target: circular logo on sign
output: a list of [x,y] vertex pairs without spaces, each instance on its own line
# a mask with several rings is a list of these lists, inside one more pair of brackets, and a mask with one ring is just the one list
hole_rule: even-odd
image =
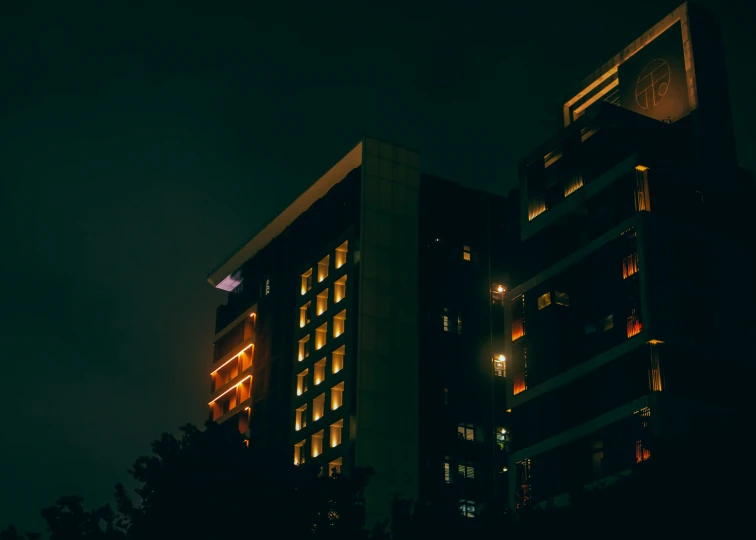
[[635,94],[637,104],[640,108],[645,110],[655,108],[662,100],[668,91],[671,80],[671,72],[669,64],[664,59],[654,59],[646,65],[640,73],[637,80]]

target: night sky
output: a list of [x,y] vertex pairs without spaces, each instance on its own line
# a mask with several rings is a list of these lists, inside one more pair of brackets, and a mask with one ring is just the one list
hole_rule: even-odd
[[[108,502],[115,482],[127,480],[127,469],[161,432],[205,420],[215,308],[225,297],[206,282],[206,275],[340,158],[366,133],[420,150],[424,171],[503,194],[516,185],[517,160],[557,131],[562,101],[573,86],[677,5],[677,0],[642,0],[623,3],[594,1],[557,2],[556,7],[507,1],[463,2],[307,2],[298,7],[262,8],[250,1],[245,14],[226,18],[194,16],[188,9],[174,10],[162,1],[149,2],[149,10],[68,13],[64,16],[45,12],[0,19],[0,287],[2,434],[0,438],[0,530],[11,524],[42,529],[38,511],[63,494],[79,493],[91,504]],[[700,2],[715,6],[723,24],[740,165],[756,170],[752,57],[754,6],[741,1]]]

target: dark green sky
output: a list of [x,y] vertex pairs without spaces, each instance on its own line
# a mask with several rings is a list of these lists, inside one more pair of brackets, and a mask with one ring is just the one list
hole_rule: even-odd
[[[61,494],[79,493],[93,503],[106,502],[115,482],[127,479],[126,469],[162,431],[205,420],[209,357],[215,307],[224,297],[205,282],[206,274],[327,169],[365,132],[421,150],[425,171],[505,194],[516,182],[517,160],[557,130],[561,98],[579,81],[677,5],[675,0],[639,0],[622,4],[586,0],[548,4],[500,1],[460,2],[315,2],[262,9],[249,2],[243,17],[200,17],[150,1],[150,9],[56,14],[44,12],[0,19],[0,171],[2,394],[3,425],[0,440],[0,525],[39,526],[38,511]],[[747,168],[756,169],[753,90],[754,8],[743,1],[701,2],[715,7],[722,19],[740,161]]]

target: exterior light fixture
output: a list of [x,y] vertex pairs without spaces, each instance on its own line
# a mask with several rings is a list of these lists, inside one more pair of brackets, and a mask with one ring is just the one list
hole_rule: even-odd
[[497,288],[497,291],[500,293],[504,292],[505,288],[503,286],[499,285]]

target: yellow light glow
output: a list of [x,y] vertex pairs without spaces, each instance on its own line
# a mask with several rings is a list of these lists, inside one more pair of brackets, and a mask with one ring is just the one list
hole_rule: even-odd
[[499,285],[497,288],[497,292],[501,293],[505,291],[505,288],[503,286]]
[[643,165],[636,165],[635,169],[639,171],[645,171],[649,168]]
[[249,411],[250,409],[249,405],[248,407],[245,407],[244,409],[245,411]]
[[499,355],[498,360],[500,362],[505,362],[505,357],[502,353],[502,355]]
[[247,379],[251,379],[251,375],[247,375],[247,376],[221,394],[209,402],[208,405],[211,405],[216,401],[228,393],[244,383]]
[[211,372],[211,376],[221,369],[229,363],[234,360],[239,358],[243,352],[254,346],[254,342],[246,347],[236,355],[235,355]]
[[507,467],[503,467],[502,470],[502,472],[507,472],[508,470],[508,468]]
[[506,434],[506,429],[503,429],[502,427],[501,432],[502,434]]
[[256,313],[252,312],[250,315],[251,318],[254,318],[256,315]]

